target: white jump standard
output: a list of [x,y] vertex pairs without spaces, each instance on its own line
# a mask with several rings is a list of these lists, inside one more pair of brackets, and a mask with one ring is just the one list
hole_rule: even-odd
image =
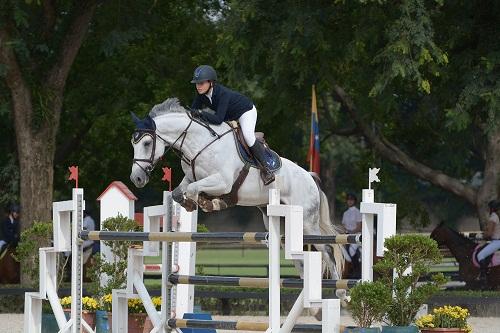
[[[48,299],[54,312],[61,333],[76,333],[81,331],[81,324],[89,333],[95,333],[81,318],[82,274],[82,239],[117,241],[130,240],[143,242],[143,249],[130,248],[128,253],[127,282],[126,290],[113,290],[112,312],[114,333],[125,333],[128,329],[128,298],[140,298],[154,326],[153,332],[178,332],[180,328],[211,328],[265,331],[269,333],[310,332],[340,333],[340,299],[322,299],[322,288],[350,289],[359,280],[322,280],[322,252],[303,251],[303,244],[362,243],[362,281],[372,281],[374,216],[378,214],[376,249],[378,257],[384,254],[383,240],[395,233],[396,217],[396,204],[375,203],[373,189],[363,190],[363,199],[361,203],[362,223],[362,235],[342,235],[328,236],[304,235],[302,206],[280,204],[280,190],[274,189],[269,190],[269,204],[266,209],[269,220],[269,231],[254,233],[196,233],[197,212],[189,213],[172,201],[171,192],[164,192],[163,204],[144,208],[144,232],[87,232],[81,229],[84,205],[82,189],[73,189],[73,200],[54,203],[54,247],[40,249],[40,292],[26,293],[24,333],[41,333],[41,304],[43,299]],[[184,313],[193,312],[194,288],[195,284],[228,285],[244,287],[260,287],[269,289],[269,323],[211,321],[180,319]],[[194,275],[196,242],[219,242],[258,243],[269,246],[269,279],[198,276]],[[71,317],[66,321],[56,290],[56,252],[72,251],[72,283],[71,287],[72,305]],[[144,265],[144,256],[158,256],[162,258],[161,312],[157,312],[143,283]],[[284,243],[285,259],[303,261],[303,279],[280,279],[280,246]],[[282,287],[303,288],[282,326],[280,320],[280,291]],[[297,319],[305,308],[321,308],[323,312],[321,325],[296,325]],[[280,231],[280,222],[284,218],[285,225],[284,237]],[[163,229],[160,233],[160,223]]]

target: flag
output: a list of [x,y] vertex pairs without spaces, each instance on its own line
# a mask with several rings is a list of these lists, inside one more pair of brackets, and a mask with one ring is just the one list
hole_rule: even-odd
[[369,168],[369,189],[371,189],[371,186],[372,182],[380,182],[380,180],[377,175],[380,170],[380,168]]
[[75,188],[78,188],[78,166],[72,166],[68,168],[70,172],[70,174],[68,180],[75,180]]
[[318,114],[317,107],[315,90],[315,86],[313,84],[312,89],[312,95],[311,118],[311,124],[310,143],[309,150],[307,156],[307,160],[309,163],[309,171],[314,172],[318,174],[320,173],[320,148],[319,131]]
[[162,169],[164,173],[162,179],[164,181],[169,183],[169,191],[171,191],[171,174],[172,176],[171,168],[166,167],[162,168]]

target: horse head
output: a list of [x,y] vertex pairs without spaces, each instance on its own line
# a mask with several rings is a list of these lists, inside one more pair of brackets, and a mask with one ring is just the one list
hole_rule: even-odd
[[437,242],[439,246],[443,245],[445,244],[446,234],[447,229],[449,229],[442,220],[439,225],[434,229],[430,235],[430,239],[431,238]]
[[[132,137],[132,144],[134,151],[134,155],[130,180],[138,187],[144,187],[148,182],[152,171],[161,157],[171,149],[177,149],[184,158],[186,154],[183,150],[183,145],[187,145],[191,140],[187,137],[188,129],[191,133],[195,126],[191,126],[192,122],[197,122],[189,115],[187,110],[181,106],[177,98],[168,98],[163,102],[154,106],[145,118],[141,119],[132,113],[132,118],[136,127]],[[197,137],[196,133],[193,133],[192,137]]]
[[136,128],[132,136],[131,142],[134,150],[134,156],[130,178],[137,188],[143,187],[148,183],[151,173],[159,159],[162,157],[165,151],[165,142],[156,134],[156,125],[153,119],[149,115],[142,119],[131,113]]

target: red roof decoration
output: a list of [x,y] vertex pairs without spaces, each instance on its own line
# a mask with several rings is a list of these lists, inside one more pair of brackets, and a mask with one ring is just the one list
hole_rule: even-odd
[[101,199],[107,191],[113,187],[117,188],[121,192],[130,200],[137,200],[137,198],[123,182],[119,181],[113,181],[103,192],[97,199],[97,201],[100,201]]

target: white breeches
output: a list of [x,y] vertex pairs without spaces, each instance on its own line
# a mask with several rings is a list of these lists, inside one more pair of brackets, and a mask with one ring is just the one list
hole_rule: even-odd
[[356,253],[358,248],[360,248],[360,245],[358,244],[349,244],[349,254],[352,258]]
[[255,136],[255,129],[257,118],[257,111],[254,105],[253,108],[242,115],[238,120],[244,138],[248,146],[250,147],[254,145],[256,139]]
[[480,251],[480,252],[477,256],[478,261],[480,261],[484,259],[495,252],[499,249],[500,249],[500,240],[492,240],[484,249]]

